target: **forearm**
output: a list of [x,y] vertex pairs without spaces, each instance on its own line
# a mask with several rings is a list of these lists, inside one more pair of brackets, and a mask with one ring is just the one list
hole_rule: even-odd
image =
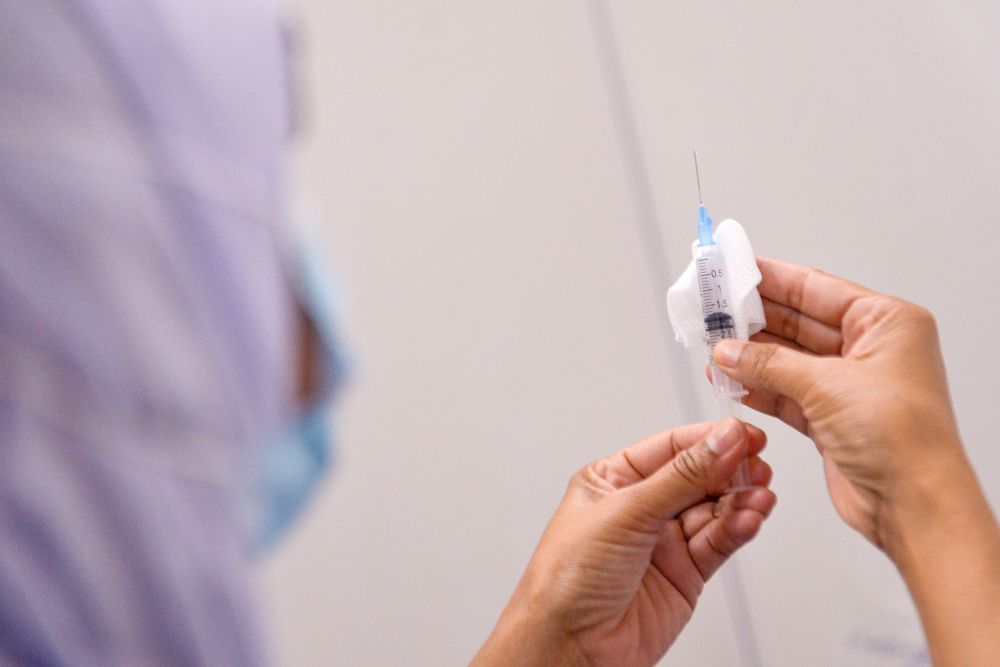
[[1000,530],[971,468],[962,460],[950,470],[938,472],[942,480],[919,486],[904,505],[887,518],[886,550],[901,572],[920,614],[933,663],[938,666],[960,666],[994,665],[1000,653]]

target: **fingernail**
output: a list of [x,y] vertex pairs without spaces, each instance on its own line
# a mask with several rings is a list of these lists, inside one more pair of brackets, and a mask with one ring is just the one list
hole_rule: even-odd
[[740,422],[734,419],[728,419],[716,427],[708,436],[706,440],[709,449],[717,455],[722,455],[731,450],[739,444],[742,438],[742,435],[745,430]]
[[734,340],[724,340],[719,342],[714,351],[714,358],[717,364],[725,367],[734,368],[738,365],[738,363],[746,342]]

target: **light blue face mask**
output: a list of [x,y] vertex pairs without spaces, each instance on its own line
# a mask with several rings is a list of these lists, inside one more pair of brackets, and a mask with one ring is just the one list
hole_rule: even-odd
[[333,431],[331,408],[336,395],[346,379],[348,367],[335,326],[336,316],[339,310],[332,283],[322,270],[321,262],[305,244],[298,253],[299,267],[299,299],[315,328],[319,341],[320,386],[296,422],[272,442],[262,448],[253,470],[246,506],[248,521],[248,535],[254,551],[264,551],[274,545],[293,523],[311,497],[330,466]]

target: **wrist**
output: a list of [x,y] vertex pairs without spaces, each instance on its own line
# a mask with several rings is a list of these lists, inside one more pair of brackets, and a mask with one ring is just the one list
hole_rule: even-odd
[[546,611],[542,605],[520,598],[516,595],[504,611],[494,629],[471,664],[476,667],[517,664],[529,667],[533,665],[587,665],[589,661],[576,640],[565,629],[554,615]]
[[992,571],[991,579],[1000,572],[995,572],[1000,561],[1000,530],[977,478],[960,445],[956,443],[954,456],[938,459],[921,474],[916,474],[896,493],[883,499],[879,514],[879,538],[886,553],[896,566],[919,606],[924,595],[941,588],[940,572],[950,572],[952,586],[982,568]]
[[922,468],[916,467],[909,474],[908,478],[897,483],[895,488],[883,497],[879,513],[879,539],[885,552],[901,570],[915,561],[921,561],[927,549],[949,546],[941,539],[945,535],[950,536],[949,540],[957,535],[976,535],[978,531],[963,530],[983,520],[982,512],[992,519],[975,475],[958,444],[953,450],[956,455],[934,461]]

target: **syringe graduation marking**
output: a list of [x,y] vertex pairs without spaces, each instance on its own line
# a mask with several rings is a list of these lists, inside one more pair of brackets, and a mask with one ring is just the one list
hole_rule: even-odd
[[729,305],[722,286],[723,269],[721,265],[722,258],[707,249],[703,249],[703,254],[696,261],[704,321],[709,345],[713,348],[718,341],[727,338],[733,338],[735,334],[734,319],[728,311]]

